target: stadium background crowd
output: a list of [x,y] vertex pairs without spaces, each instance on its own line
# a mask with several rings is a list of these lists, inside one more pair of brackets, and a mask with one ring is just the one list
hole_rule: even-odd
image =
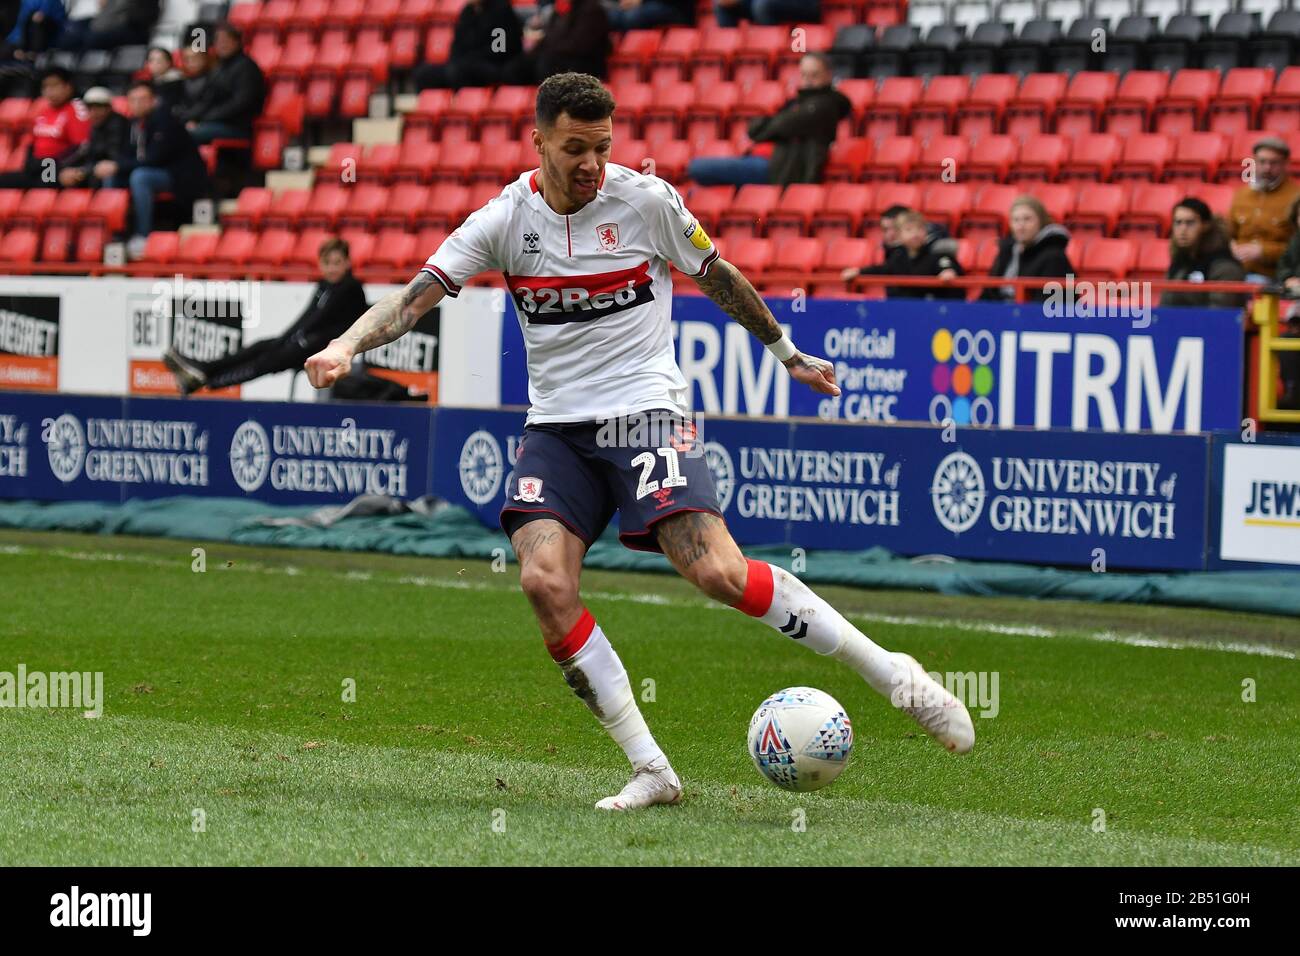
[[[935,285],[884,285],[888,297],[1014,299],[1016,285],[945,285],[953,277],[1241,280],[1300,290],[1300,186],[1288,175],[1300,122],[1300,15],[1265,1],[1120,0],[902,4],[893,0],[553,0],[533,7],[497,0],[275,0],[237,5],[115,0],[20,0],[1,7],[0,262],[36,269],[41,262],[97,262],[107,241],[124,238],[129,259],[159,264],[304,265],[337,233],[351,241],[352,264],[414,268],[461,219],[528,164],[521,136],[530,125],[531,85],[566,69],[594,73],[611,84],[619,103],[614,161],[653,170],[681,186],[692,209],[765,293],[812,284],[817,292],[882,294],[876,276],[935,277]],[[263,184],[291,145],[332,145],[310,189],[272,190]],[[349,120],[369,115],[375,92],[408,99],[394,142],[349,141]],[[1242,292],[1164,291],[1162,305],[1242,305]],[[181,236],[196,199],[216,200],[220,226]],[[1283,407],[1300,407],[1300,380],[1291,353],[1282,361]],[[48,194],[105,191],[103,203]]]

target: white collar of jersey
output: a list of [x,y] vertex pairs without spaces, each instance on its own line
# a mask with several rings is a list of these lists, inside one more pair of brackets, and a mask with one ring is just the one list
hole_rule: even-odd
[[563,214],[556,211],[545,199],[539,187],[540,168],[521,174],[520,180],[526,183],[530,193],[529,199],[537,207],[558,218],[569,218],[581,215],[596,204],[603,196],[603,188],[606,177],[606,170],[602,169],[601,178],[597,185],[597,194],[594,199],[573,213]]

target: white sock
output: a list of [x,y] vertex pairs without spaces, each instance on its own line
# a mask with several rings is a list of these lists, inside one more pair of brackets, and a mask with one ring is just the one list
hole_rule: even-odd
[[822,655],[828,655],[852,668],[878,692],[888,698],[894,686],[892,679],[897,665],[891,654],[876,644],[795,576],[779,567],[747,558],[749,569],[744,595],[735,608],[762,621],[784,635]]
[[547,648],[561,668],[566,681],[578,697],[584,701],[603,727],[624,751],[635,770],[659,758],[664,758],[636,704],[627,674],[617,654],[588,610],[584,609],[582,616],[560,645]]

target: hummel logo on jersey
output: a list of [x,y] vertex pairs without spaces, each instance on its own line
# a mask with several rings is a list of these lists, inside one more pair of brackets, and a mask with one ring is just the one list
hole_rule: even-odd
[[524,250],[524,254],[540,254],[539,246],[540,238],[539,234],[535,232],[528,232],[523,234]]
[[617,249],[619,242],[619,226],[615,223],[606,223],[596,227],[596,232],[598,240],[603,248],[607,251],[613,251]]
[[555,325],[573,322],[585,322],[654,301],[648,261],[634,268],[593,275],[537,276],[507,275],[507,282],[519,311],[533,325]]

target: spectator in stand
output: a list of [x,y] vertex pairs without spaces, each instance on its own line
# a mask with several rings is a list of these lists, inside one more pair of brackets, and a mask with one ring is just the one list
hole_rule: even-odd
[[[899,244],[904,254],[891,261],[894,276],[936,276],[942,279],[950,279],[965,274],[955,255],[957,242],[949,238],[939,238],[932,234],[924,217],[918,212],[909,210],[896,216]],[[890,298],[941,298],[965,299],[967,289],[956,287],[946,289],[915,286],[886,288],[886,296]]]
[[173,104],[179,95],[179,87],[183,80],[183,74],[176,68],[173,54],[166,48],[159,46],[153,46],[148,49],[145,64],[131,79],[151,82],[158,96],[166,102]]
[[22,0],[14,25],[0,48],[0,60],[34,60],[36,55],[55,45],[63,31],[68,17],[62,0]]
[[[1279,262],[1276,280],[1279,285],[1283,286],[1288,296],[1300,298],[1300,198],[1291,205],[1289,216],[1291,221],[1297,228]],[[1278,363],[1283,392],[1278,401],[1278,408],[1300,409],[1300,352],[1286,351],[1278,354]],[[1291,302],[1290,314],[1282,335],[1286,338],[1300,338],[1300,308]]]
[[57,187],[59,170],[67,159],[90,135],[90,120],[84,105],[75,99],[71,72],[54,66],[44,71],[40,91],[45,102],[34,117],[27,156],[20,170],[0,174],[0,188],[26,188]]
[[170,92],[172,109],[180,119],[185,122],[196,120],[196,111],[202,108],[206,89],[212,78],[212,57],[208,52],[186,47],[181,54],[181,81],[160,92],[166,100],[168,91]]
[[[990,276],[1009,278],[1027,278],[1032,277],[1063,278],[1076,272],[1066,253],[1071,234],[1064,227],[1056,223],[1041,202],[1033,196],[1023,195],[1013,200],[1009,210],[1009,234],[1000,241],[998,253],[990,270]],[[1014,285],[986,288],[979,297],[986,301],[1016,301],[1016,289]],[[1025,293],[1027,301],[1040,301],[1045,297],[1042,287],[1028,287]]]
[[[882,213],[879,222],[881,235],[882,261],[878,266],[848,267],[840,273],[846,282],[865,275],[899,275],[907,258],[907,250],[900,244],[899,231],[899,217],[912,211],[908,206],[895,205],[888,208]],[[927,238],[935,240],[949,239],[949,234],[942,225],[926,221]],[[956,241],[937,247],[950,253],[955,253]]]
[[159,193],[170,192],[180,209],[190,209],[194,200],[205,194],[208,188],[207,168],[195,144],[183,125],[158,99],[150,83],[137,81],[129,88],[127,96],[129,112],[132,119],[128,140],[116,159],[99,161],[93,169],[95,177],[117,188],[128,188],[131,193],[134,221],[134,233],[128,244],[128,256],[137,260],[143,253],[147,237],[153,229],[155,200]]
[[[1242,265],[1231,253],[1226,229],[1202,200],[1188,197],[1173,208],[1170,247],[1170,266],[1167,273],[1167,279],[1193,282],[1222,281],[1244,281],[1246,273]],[[1243,294],[1218,292],[1208,293],[1170,290],[1163,293],[1160,306],[1241,308],[1246,298]]]
[[194,142],[205,145],[215,139],[252,139],[254,121],[261,114],[266,94],[265,78],[259,66],[243,50],[242,35],[235,27],[222,23],[215,28],[213,46],[218,62],[202,92],[202,99],[188,111],[190,116],[185,124]]
[[176,377],[181,393],[186,396],[201,388],[216,389],[236,385],[261,376],[288,370],[300,370],[308,357],[321,350],[334,338],[344,333],[368,308],[362,284],[352,275],[349,245],[341,238],[330,238],[323,242],[318,252],[322,278],[305,310],[289,329],[277,337],[256,342],[231,355],[213,361],[203,362],[187,359],[172,348],[164,353],[163,361]]
[[771,158],[753,155],[694,159],[689,163],[688,176],[701,185],[764,183],[782,185],[820,182],[830,146],[835,139],[838,125],[851,111],[850,101],[833,87],[829,60],[824,54],[812,53],[801,58],[799,88],[795,96],[770,117],[755,117],[749,124],[748,135],[755,142],[774,142]]
[[696,26],[696,3],[692,0],[605,0],[604,4],[612,30],[619,32],[635,29],[646,29],[664,26]]
[[1248,281],[1264,283],[1272,282],[1281,256],[1294,232],[1295,224],[1288,216],[1291,206],[1300,195],[1300,185],[1288,177],[1289,147],[1281,138],[1269,136],[1258,141],[1253,148],[1254,180],[1236,190],[1231,205],[1228,220],[1231,254],[1245,266]]
[[607,75],[607,63],[612,50],[609,21],[600,0],[554,0],[553,4],[543,6],[525,28],[523,38],[525,53],[510,63],[505,72],[506,82],[521,85],[538,84],[549,76],[564,72],[586,73],[603,78]]
[[519,57],[523,50],[522,24],[510,0],[470,0],[461,8],[454,27],[450,55],[446,63],[422,64],[413,71],[412,79],[416,89],[476,87],[491,86],[499,83],[505,67]]
[[714,8],[718,25],[722,27],[738,27],[741,20],[750,20],[759,25],[776,25],[788,23],[815,23],[820,21],[820,0],[715,0]]
[[96,50],[111,50],[123,46],[148,44],[153,27],[159,16],[159,0],[101,0],[97,12],[88,18],[72,19],[67,24],[58,43],[60,48],[73,51]]
[[91,126],[89,138],[74,150],[58,174],[59,184],[65,187],[99,188],[103,184],[95,174],[95,167],[102,161],[115,159],[124,150],[130,134],[130,122],[122,115],[114,110],[112,94],[105,87],[94,87],[87,91],[82,98],[88,112]]

